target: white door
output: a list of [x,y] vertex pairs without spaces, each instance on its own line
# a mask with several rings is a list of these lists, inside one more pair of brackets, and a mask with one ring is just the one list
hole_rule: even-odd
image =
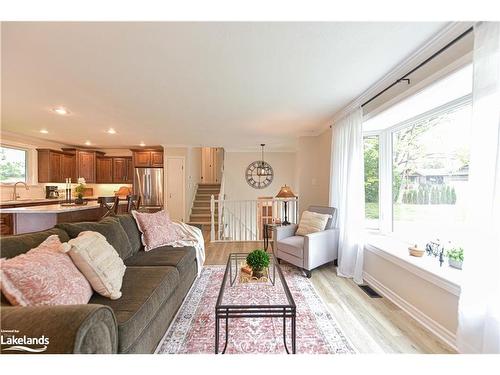
[[184,165],[184,157],[167,157],[166,169],[167,183],[167,209],[172,220],[184,221],[184,211],[185,207],[184,198],[184,186],[185,182]]

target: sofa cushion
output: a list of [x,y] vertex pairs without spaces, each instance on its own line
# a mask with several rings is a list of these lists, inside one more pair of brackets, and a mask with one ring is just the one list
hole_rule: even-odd
[[292,236],[278,241],[277,246],[279,250],[294,256],[302,259],[303,255],[304,237],[302,236]]
[[24,254],[8,259],[0,259],[0,289],[7,299],[12,305],[19,306],[62,305],[81,304],[86,304],[92,296],[92,290],[88,281],[73,263],[69,256],[62,252],[62,245],[57,235],[51,235],[37,247]]
[[125,264],[127,267],[132,266],[169,266],[176,267],[182,275],[191,264],[191,263],[196,261],[196,252],[194,247],[178,247],[164,246],[148,251],[149,252],[141,251],[135,255],[125,260]]
[[122,294],[120,290],[122,285],[123,277],[126,268],[122,260],[115,249],[109,244],[104,236],[97,232],[85,231],[80,233],[78,237],[71,240],[62,246],[63,250],[67,252],[76,266],[89,282],[94,290],[101,295],[112,299],[116,299],[120,298]]
[[141,233],[134,218],[131,214],[123,214],[121,215],[117,215],[116,217],[124,229],[128,237],[132,250],[132,255],[136,253],[143,248],[141,240]]
[[61,242],[67,242],[69,239],[68,235],[63,229],[53,228],[48,230],[37,232],[8,236],[2,236],[0,240],[0,258],[12,258],[20,254],[25,253],[31,249],[37,247],[51,235],[58,235]]
[[132,255],[132,248],[126,232],[116,217],[108,217],[98,222],[89,222],[65,223],[57,224],[56,227],[62,229],[67,232],[70,238],[76,238],[82,231],[94,231],[102,234],[118,253],[122,259],[125,259]]
[[140,336],[159,310],[164,302],[172,295],[178,286],[180,280],[179,273],[175,267],[128,267],[125,272],[122,287],[122,297],[116,300],[112,300],[94,293],[89,303],[109,306],[115,314],[118,326],[118,334],[119,352],[125,352]]

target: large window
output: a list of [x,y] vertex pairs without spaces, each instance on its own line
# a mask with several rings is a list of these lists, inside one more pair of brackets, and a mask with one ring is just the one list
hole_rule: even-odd
[[20,181],[27,182],[27,151],[23,149],[14,148],[12,147],[0,146],[0,183],[14,183]]
[[467,192],[471,109],[472,69],[468,65],[364,123],[365,135],[365,183],[366,217],[367,227],[371,229],[378,228],[412,242],[424,243],[432,239],[439,238],[445,241],[460,242],[465,223],[465,209],[469,199]]

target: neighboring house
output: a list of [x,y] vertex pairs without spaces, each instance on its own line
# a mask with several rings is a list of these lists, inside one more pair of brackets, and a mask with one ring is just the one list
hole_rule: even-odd
[[418,169],[412,173],[408,177],[410,184],[415,184],[419,185],[428,184],[434,185],[447,184],[453,181],[467,181],[469,173],[469,165],[465,165],[457,170],[453,171],[449,169],[445,168],[427,169]]

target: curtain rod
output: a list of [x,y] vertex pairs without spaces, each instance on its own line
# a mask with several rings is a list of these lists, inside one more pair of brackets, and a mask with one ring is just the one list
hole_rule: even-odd
[[425,65],[439,55],[449,48],[468,34],[473,31],[473,27],[471,27],[465,31],[432,55],[414,68],[403,76],[381,91],[362,104],[361,107],[363,107],[371,102],[393,87],[397,84],[403,81],[410,85],[410,80],[408,76]]

